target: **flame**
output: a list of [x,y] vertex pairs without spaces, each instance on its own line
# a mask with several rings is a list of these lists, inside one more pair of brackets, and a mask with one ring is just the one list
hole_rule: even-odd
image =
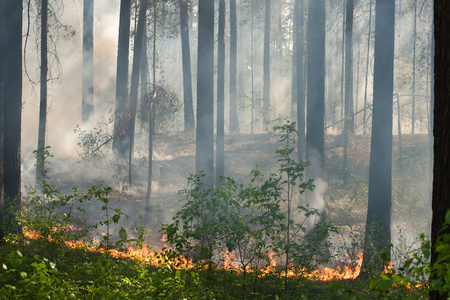
[[[170,250],[165,250],[161,252],[152,251],[149,246],[145,245],[141,248],[136,248],[130,245],[124,249],[110,248],[108,249],[97,240],[90,241],[92,242],[78,241],[64,241],[67,246],[73,248],[83,248],[93,252],[108,253],[109,256],[116,258],[128,258],[142,262],[154,266],[161,266],[166,263],[163,257],[168,255]],[[305,269],[296,270],[292,269],[288,270],[288,276],[291,277],[303,276],[311,280],[320,281],[325,281],[349,279],[356,279],[360,274],[363,256],[362,250],[357,256],[358,259],[356,264],[349,264],[342,267],[330,268],[326,267],[308,273]],[[242,271],[234,252],[223,251],[223,264],[219,267],[228,270],[232,270],[238,273]],[[194,268],[196,265],[185,257],[180,255],[172,258],[173,267],[177,269],[188,268]],[[272,273],[276,270],[277,264],[275,257],[275,253],[268,253],[269,263],[266,267],[259,270],[262,276]],[[36,239],[41,237],[34,231],[24,228],[24,234],[27,238]],[[392,265],[385,266],[385,272],[392,271]],[[162,236],[162,242],[166,242],[168,237]],[[70,226],[69,230],[78,230]],[[281,273],[282,277],[285,274]]]

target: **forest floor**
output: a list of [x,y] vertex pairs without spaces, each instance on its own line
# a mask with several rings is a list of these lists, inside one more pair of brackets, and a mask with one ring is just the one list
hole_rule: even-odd
[[[326,135],[326,143],[325,188],[322,187],[327,221],[340,228],[342,232],[357,231],[365,224],[367,204],[370,151],[370,135],[356,135],[350,137],[348,160],[349,177],[347,186],[343,186],[343,144],[340,136]],[[430,186],[429,143],[427,135],[403,135],[402,140],[402,168],[399,164],[399,145],[397,136],[394,136],[393,145],[392,199],[393,239],[403,238],[409,241],[417,237],[419,233],[428,232],[431,220],[430,201]],[[168,223],[182,205],[184,197],[176,192],[187,187],[187,178],[195,169],[195,134],[174,133],[156,136],[154,143],[153,176],[151,202],[152,213],[146,226],[148,243],[156,243],[160,242],[159,223]],[[274,152],[281,146],[276,135],[271,134],[254,134],[228,135],[225,140],[225,173],[238,182],[248,182],[251,170],[258,167],[266,176],[278,169]],[[111,181],[112,174],[117,171],[111,170],[111,165],[105,162],[96,165],[96,174],[102,174],[103,179],[106,175],[111,177],[105,181],[121,192],[111,196],[111,207],[119,208],[129,216],[128,221],[124,221],[128,227],[139,221],[137,215],[143,215],[147,185],[148,163],[146,145],[137,145],[133,169],[134,185],[120,185],[117,179]],[[87,187],[91,184],[97,184],[100,180],[92,180],[80,182],[69,173],[50,169],[50,177],[58,178],[57,182],[67,190],[74,184]],[[97,220],[102,212],[100,203],[88,210],[90,219]],[[78,162],[78,167],[88,168],[93,162]]]

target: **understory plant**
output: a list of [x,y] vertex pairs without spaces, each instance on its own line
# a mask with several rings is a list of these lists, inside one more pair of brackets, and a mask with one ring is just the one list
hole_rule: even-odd
[[[173,223],[162,224],[162,233],[166,234],[168,242],[183,255],[206,262],[210,266],[214,264],[223,264],[222,258],[224,252],[228,253],[233,252],[244,279],[242,288],[245,293],[248,273],[252,275],[253,290],[263,269],[284,278],[284,283],[280,288],[285,292],[296,289],[288,286],[288,275],[292,273],[299,275],[326,260],[321,255],[329,245],[326,239],[330,231],[337,231],[331,224],[315,222],[315,218],[319,215],[319,211],[302,202],[303,193],[314,188],[312,179],[304,180],[304,172],[309,162],[298,162],[293,159],[296,132],[294,123],[288,122],[287,124],[273,128],[279,135],[282,147],[276,151],[276,158],[279,166],[278,171],[265,177],[257,167],[250,172],[250,179],[248,183],[238,183],[230,177],[221,177],[220,185],[213,189],[207,189],[201,184],[204,174],[192,175],[188,178],[189,188],[178,193],[185,196],[185,203],[173,218]],[[307,232],[306,220],[313,218],[311,234]]]

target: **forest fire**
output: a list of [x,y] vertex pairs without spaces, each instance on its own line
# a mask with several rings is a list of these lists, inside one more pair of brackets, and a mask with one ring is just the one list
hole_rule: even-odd
[[[126,259],[127,258],[139,261],[146,264],[158,267],[168,263],[172,265],[175,269],[193,268],[197,265],[182,255],[174,255],[169,258],[169,250],[165,250],[161,252],[150,250],[150,246],[144,244],[142,248],[138,248],[128,245],[121,249],[113,247],[107,247],[101,243],[95,238],[92,242],[78,241],[64,241],[65,245],[76,250],[82,248],[92,252],[107,253],[109,257]],[[296,271],[289,271],[288,276],[293,277],[302,276],[308,279],[316,281],[325,281],[351,279],[357,278],[360,273],[363,256],[363,251],[357,255],[357,260],[356,264],[349,264],[342,267],[331,268],[327,267],[318,269],[308,273],[304,268]],[[240,273],[243,269],[239,267],[239,263],[235,252],[223,251],[223,263],[219,268]],[[267,274],[273,274],[277,268],[277,262],[275,258],[275,253],[268,253],[269,263],[266,267],[259,270],[263,276]],[[39,234],[34,231],[24,227],[24,237],[31,239],[36,239],[41,238]],[[68,226],[67,230],[78,230],[74,227]],[[385,272],[390,269],[388,266]],[[161,239],[164,243],[165,238]]]

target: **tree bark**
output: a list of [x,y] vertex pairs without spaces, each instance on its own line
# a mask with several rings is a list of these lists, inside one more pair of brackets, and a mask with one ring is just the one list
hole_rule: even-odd
[[263,84],[263,130],[266,131],[271,130],[270,125],[271,118],[270,97],[270,50],[270,41],[271,19],[271,0],[265,0],[265,13],[264,36],[264,41],[263,76],[264,83]]
[[94,0],[84,0],[83,11],[83,63],[82,70],[83,68],[82,91],[82,122],[84,123],[89,121],[94,116],[94,39],[93,35],[94,17]]
[[[450,40],[448,32],[450,25],[450,2],[446,0],[434,0],[434,7],[435,53],[434,58],[434,78],[435,82],[434,89],[434,127],[433,131],[434,137],[434,171],[432,205],[432,223],[431,242],[432,246],[431,261],[432,266],[436,263],[437,255],[435,246],[439,236],[443,234],[450,234],[450,229],[448,226],[445,231],[440,231],[445,221],[445,217],[450,208],[450,155],[449,151],[450,147],[450,75],[449,71],[450,67],[450,56],[448,50],[450,47]],[[447,299],[448,293],[440,295],[438,291],[430,291],[430,299]],[[441,280],[443,278],[430,278]],[[446,264],[450,263],[447,259]]]
[[372,0],[369,0],[369,25],[367,39],[367,45],[366,62],[365,83],[364,103],[363,124],[363,134],[366,134],[367,115],[366,111],[368,106],[367,104],[368,82],[369,64],[370,56],[370,45],[371,37],[372,31],[371,33],[372,15]]
[[353,133],[354,121],[353,104],[352,70],[353,59],[352,50],[353,22],[353,12],[354,0],[346,0],[346,10],[345,17],[346,15],[345,34],[345,114],[343,135],[344,139],[344,157],[343,168],[344,166],[343,183],[345,187],[348,182],[349,173],[348,166],[348,144],[349,134]]
[[130,116],[125,113],[125,110],[127,106],[128,92],[128,80],[129,58],[130,11],[131,9],[131,0],[121,0],[120,9],[120,20],[119,27],[118,48],[117,65],[116,80],[116,89],[114,129],[113,138],[113,149],[116,155],[120,156],[121,158],[125,158],[128,147],[127,146],[127,142],[125,138],[125,125]]
[[131,186],[132,182],[132,161],[134,149],[135,125],[136,114],[139,83],[140,65],[142,53],[142,48],[144,32],[144,27],[146,24],[146,14],[148,6],[149,0],[142,0],[140,4],[139,11],[137,29],[135,38],[134,42],[133,65],[130,90],[129,106],[130,110],[129,112],[130,118],[126,124],[126,128],[125,133],[129,142],[128,163],[128,168],[129,172],[128,177],[128,181]]
[[295,71],[296,75],[295,77],[296,83],[295,87],[296,91],[295,93],[296,99],[298,136],[298,160],[303,162],[306,158],[306,145],[305,122],[306,118],[305,109],[305,103],[304,72],[304,36],[303,32],[304,28],[304,0],[296,0],[294,6],[295,29],[296,34],[295,53]]
[[325,74],[325,0],[316,0],[309,3],[308,26],[307,32],[308,50],[308,64],[307,68],[308,72],[307,87],[307,123],[306,146],[306,159],[312,163],[308,177],[319,178],[323,178],[324,158],[324,126]]
[[216,175],[217,187],[220,183],[220,177],[224,175],[225,168],[224,166],[225,162],[224,153],[224,93],[225,65],[225,28],[226,6],[226,0],[219,0],[219,12],[218,35],[218,62],[217,85],[217,128],[216,151]]
[[38,188],[38,183],[43,179],[45,166],[44,162],[45,158],[45,149],[47,117],[47,84],[48,62],[48,40],[47,35],[48,27],[48,0],[42,0],[41,5],[41,50],[40,55],[41,59],[40,74],[40,97],[39,120],[37,153],[36,174],[36,188]]
[[183,75],[183,84],[184,106],[184,118],[185,132],[191,132],[195,129],[195,124],[193,108],[192,83],[191,68],[190,46],[189,39],[189,13],[188,4],[187,0],[180,0],[180,19],[181,35],[182,53]]
[[208,189],[214,187],[214,168],[213,164],[214,156],[213,146],[214,140],[214,49],[214,1],[206,0],[199,0],[198,16],[198,51],[197,82],[197,120],[196,143],[196,173],[204,172],[205,176],[203,180],[203,186]]
[[392,189],[392,135],[393,113],[393,89],[394,55],[395,9],[395,1],[387,0],[377,0],[375,16],[375,46],[373,114],[370,161],[369,174],[368,206],[365,239],[366,247],[364,253],[362,274],[366,274],[371,269],[380,274],[383,270],[383,263],[379,255],[381,250],[386,250],[391,240],[391,209],[392,203],[391,199]]
[[0,88],[3,87],[3,98],[0,97],[0,105],[3,109],[3,113],[0,117],[3,121],[0,125],[3,136],[3,142],[1,146],[3,153],[0,164],[3,168],[3,173],[8,175],[3,177],[0,185],[3,185],[4,191],[1,196],[0,205],[2,207],[0,223],[0,241],[8,232],[17,233],[21,233],[21,227],[15,220],[15,215],[21,208],[21,124],[22,100],[22,1],[12,0],[1,0],[0,5]]
[[237,110],[237,84],[236,80],[237,76],[237,17],[236,0],[230,0],[230,90],[229,95],[230,99],[229,102],[230,106],[229,113],[229,129],[231,133],[239,133],[239,122]]

